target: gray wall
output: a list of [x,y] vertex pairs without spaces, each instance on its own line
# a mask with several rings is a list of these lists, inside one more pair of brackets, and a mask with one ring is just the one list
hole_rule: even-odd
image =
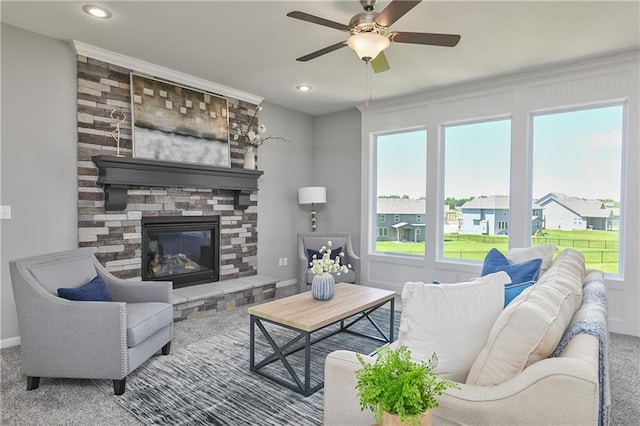
[[[279,136],[291,141],[268,140],[258,149],[258,169],[265,171],[259,181],[258,204],[258,274],[286,280],[295,279],[297,272],[297,232],[308,232],[308,212],[298,205],[297,194],[298,187],[314,185],[311,169],[313,169],[312,154],[313,117],[306,114],[265,102],[259,119],[267,128],[266,135]],[[279,266],[278,259],[287,257],[288,266]]]
[[356,254],[360,255],[360,236],[361,214],[360,200],[361,188],[361,112],[354,107],[353,109],[316,117],[315,122],[313,153],[313,168],[314,185],[327,187],[327,204],[318,209],[318,231],[351,232]]
[[18,327],[9,274],[8,261],[16,258],[77,247],[76,128],[76,92],[75,55],[67,43],[1,24],[1,81],[2,99],[0,204],[12,206],[12,219],[0,221],[1,233],[1,279],[0,284],[1,310],[1,340],[18,336]]

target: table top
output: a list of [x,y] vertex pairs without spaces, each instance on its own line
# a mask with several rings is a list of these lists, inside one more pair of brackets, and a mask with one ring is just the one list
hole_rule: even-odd
[[248,308],[249,314],[309,332],[314,331],[375,306],[382,304],[394,298],[397,292],[359,285],[346,283],[337,283],[334,297],[326,302],[314,299],[311,291],[301,293]]

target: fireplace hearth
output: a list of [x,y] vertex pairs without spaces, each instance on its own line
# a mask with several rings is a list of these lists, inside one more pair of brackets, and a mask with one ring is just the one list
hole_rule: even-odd
[[219,254],[220,228],[218,215],[194,218],[186,217],[151,217],[142,219],[142,280],[168,280],[173,281],[173,288],[179,288],[204,283],[220,281],[220,258]]

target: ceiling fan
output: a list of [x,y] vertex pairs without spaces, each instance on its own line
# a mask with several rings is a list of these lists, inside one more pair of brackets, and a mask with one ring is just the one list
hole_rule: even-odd
[[387,32],[390,26],[420,3],[422,0],[393,0],[385,9],[378,13],[374,11],[377,0],[359,0],[365,11],[353,16],[348,25],[346,25],[299,11],[292,11],[286,16],[350,33],[350,37],[345,40],[298,58],[297,61],[305,62],[347,46],[351,47],[364,62],[370,62],[375,73],[386,71],[390,68],[383,51],[389,46],[391,42],[453,47],[457,45],[461,35],[453,34],[422,33],[414,32]]

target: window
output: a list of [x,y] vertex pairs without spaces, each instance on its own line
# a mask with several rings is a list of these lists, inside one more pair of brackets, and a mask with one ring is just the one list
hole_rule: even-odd
[[[381,135],[377,135],[374,140],[374,160],[375,178],[373,195],[376,199],[374,217],[380,212],[399,212],[393,214],[393,223],[398,224],[401,220],[401,215],[419,212],[423,215],[426,211],[425,195],[426,191],[426,130],[413,130]],[[379,240],[372,249],[377,252],[410,254],[423,256],[425,251],[424,242],[416,242],[406,236],[403,230],[394,228],[385,228],[384,235],[380,234],[381,227],[375,231]],[[379,224],[384,222],[381,215]]]
[[421,234],[421,230],[422,229],[418,228],[416,230],[416,236],[422,235]]
[[508,222],[504,221],[499,221],[498,224],[498,229],[501,230],[507,230],[508,228]]
[[542,229],[533,237],[532,245],[554,244],[561,250],[568,247],[574,247],[585,255],[587,267],[599,269],[612,274],[618,274],[620,269],[619,261],[622,257],[620,245],[620,226],[623,136],[625,105],[618,104],[537,114],[532,117],[533,141],[533,195],[536,204],[542,208]]
[[388,237],[388,228],[384,227],[379,227],[378,230],[377,236],[380,237]]
[[379,221],[380,223],[384,223],[386,220],[386,215],[384,214],[380,214],[379,217]]
[[416,215],[416,221],[417,223],[421,223],[423,219],[422,215]]
[[483,260],[489,250],[494,247],[506,252],[508,248],[508,237],[500,238],[492,237],[501,231],[494,226],[500,210],[509,211],[511,122],[510,118],[444,126],[444,204],[453,205],[462,211],[462,229],[449,233],[445,226],[442,233],[444,239],[441,254],[443,258],[474,260]]

